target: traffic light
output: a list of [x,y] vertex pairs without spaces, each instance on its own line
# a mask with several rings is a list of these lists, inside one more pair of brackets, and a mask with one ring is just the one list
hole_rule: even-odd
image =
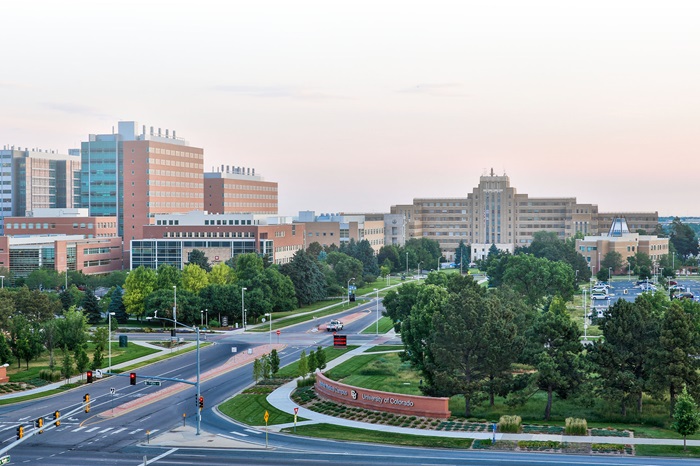
[[85,413],[89,413],[90,409],[90,404],[89,406],[90,398],[89,394],[85,394],[83,398],[83,402],[85,403],[84,411]]
[[87,383],[93,383],[93,372],[90,370],[89,369],[86,373]]
[[55,426],[60,426],[60,413],[58,410],[54,412],[54,414]]
[[129,377],[130,377],[130,385],[136,385],[136,373],[132,372]]
[[39,432],[38,433],[40,434],[44,432],[41,429],[43,427],[44,421],[43,417],[39,417],[41,418],[36,419],[35,423],[35,427],[38,429],[40,429]]
[[17,440],[19,440],[23,438],[24,434],[24,426],[20,425],[21,426],[18,426],[16,430],[17,432]]
[[350,295],[349,301],[351,302],[355,302],[356,300],[355,294],[353,293],[351,294]]
[[199,406],[200,410],[203,409],[204,405],[204,400],[203,396],[200,396],[199,399]]

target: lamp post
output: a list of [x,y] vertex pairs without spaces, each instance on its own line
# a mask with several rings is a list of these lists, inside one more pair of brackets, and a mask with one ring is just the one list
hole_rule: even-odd
[[418,263],[418,268],[417,270],[419,280],[421,276],[421,264],[423,263],[419,262]]
[[173,284],[174,294],[173,317],[174,327],[174,329],[177,325],[177,286]]
[[379,290],[377,288],[373,288],[376,293],[376,317],[377,315],[376,324],[376,334],[378,337],[378,332],[379,312],[379,299],[378,294]]
[[347,283],[348,303],[350,302],[350,290],[349,285],[350,287],[350,282],[355,280],[354,276],[353,278],[350,278]]
[[408,261],[408,252],[406,252],[406,275],[407,277],[409,272]]
[[[160,317],[155,316],[154,319],[158,319],[172,321],[175,325],[179,325],[191,331],[195,331],[196,335],[196,357],[197,361],[196,372],[196,389],[197,391],[196,398],[198,402],[201,396],[200,383],[200,332],[198,326],[190,327],[181,323],[178,323],[171,319]],[[196,435],[200,435],[201,416],[201,412],[202,411],[198,410],[197,415],[197,426]],[[147,319],[151,319],[149,316]]]
[[1,275],[0,274],[0,279],[1,283],[0,288],[4,288],[4,280],[5,276]]
[[584,299],[584,305],[583,303],[584,311],[584,340],[588,341],[587,340],[587,326],[588,328],[587,321],[587,304],[586,295],[587,291],[584,287],[583,291]]
[[116,314],[113,312],[108,312],[108,372],[111,372],[111,316]]
[[612,267],[608,267],[609,274],[609,278],[608,282],[610,285],[611,279],[611,275]]
[[200,310],[200,327],[203,327],[204,323],[204,311],[202,310]]
[[272,344],[272,313],[265,313],[264,315],[269,317],[269,341],[270,347]]
[[246,318],[245,313],[244,298],[245,292],[247,289],[246,287],[242,287],[241,289],[242,295],[242,310],[243,328],[245,332],[246,326]]

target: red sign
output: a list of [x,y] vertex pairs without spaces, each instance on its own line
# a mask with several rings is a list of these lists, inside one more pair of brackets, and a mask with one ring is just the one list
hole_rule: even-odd
[[294,409],[294,413],[297,414],[299,409],[300,408],[296,407]]
[[280,330],[277,330],[276,333],[278,336],[282,333],[281,332]]

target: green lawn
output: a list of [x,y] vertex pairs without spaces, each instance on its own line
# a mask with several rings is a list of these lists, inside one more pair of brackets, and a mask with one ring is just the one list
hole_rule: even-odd
[[667,457],[690,458],[696,458],[700,457],[700,447],[695,447],[691,446],[687,447],[687,451],[684,451],[682,446],[654,445],[635,445],[636,456],[660,456]]
[[[388,317],[380,317],[378,325],[378,333],[381,334],[387,333],[389,331],[393,328],[393,321]],[[373,334],[377,333],[377,327],[376,322],[365,329],[360,333],[365,334]]]
[[403,351],[405,346],[401,345],[377,345],[366,350],[365,353],[383,352],[388,351]]
[[376,390],[412,395],[422,395],[419,388],[421,376],[409,366],[408,362],[402,362],[398,353],[387,353],[383,354],[375,354],[359,355],[327,372],[327,376],[334,380],[355,386]]
[[[264,414],[267,409],[269,415],[268,425],[291,423],[295,420],[293,413],[285,413],[275,408],[267,402],[266,398],[276,386],[257,385],[247,390],[222,404],[218,408],[222,413],[233,419],[246,424],[254,426],[265,426]],[[298,421],[306,420],[299,417]]]
[[[472,439],[459,439],[442,437],[418,436],[385,432],[379,433],[375,430],[360,429],[334,425],[330,424],[312,424],[314,425],[296,426],[296,434],[311,437],[373,443],[383,443],[395,445],[424,447],[435,448],[448,448],[469,449],[472,443]],[[288,433],[294,433],[294,428],[286,428],[281,431]]]

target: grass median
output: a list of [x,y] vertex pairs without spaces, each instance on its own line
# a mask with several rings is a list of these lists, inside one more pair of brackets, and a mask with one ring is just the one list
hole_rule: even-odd
[[[313,424],[313,425],[296,426],[296,435],[328,439],[362,442],[421,447],[442,448],[469,449],[473,441],[472,439],[413,435],[384,432],[379,433],[375,430],[362,429],[328,424]],[[286,428],[281,431],[289,434],[294,432],[294,428]]]

